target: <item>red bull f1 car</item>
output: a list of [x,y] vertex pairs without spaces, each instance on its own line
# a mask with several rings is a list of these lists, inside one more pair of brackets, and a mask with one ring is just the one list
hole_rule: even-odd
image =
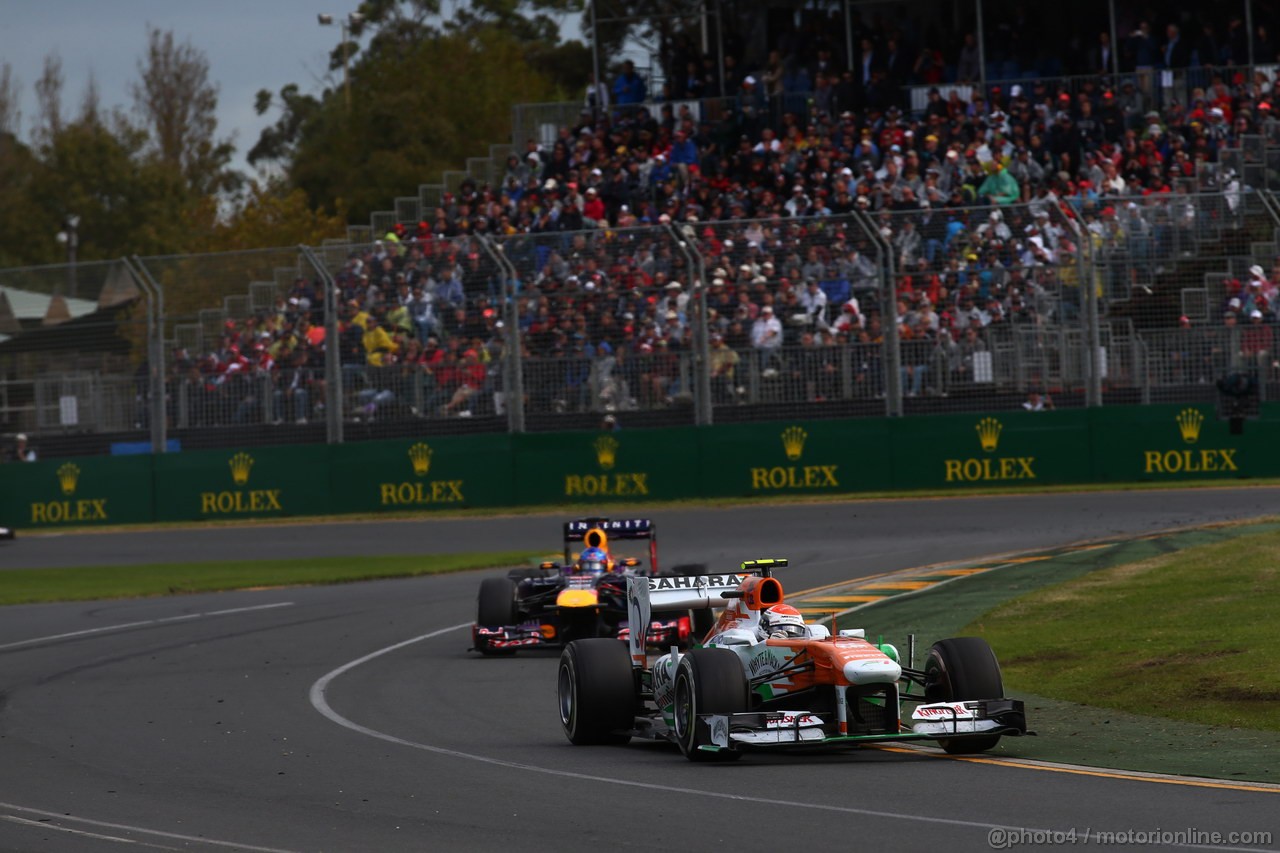
[[560,658],[557,690],[560,719],[567,738],[574,744],[626,743],[633,737],[669,740],[693,761],[737,759],[747,751],[853,747],[868,743],[932,740],[951,753],[975,753],[993,748],[1003,736],[1027,734],[1023,702],[1004,697],[1000,667],[989,645],[979,637],[943,639],[930,648],[922,668],[915,668],[913,648],[905,665],[892,644],[868,641],[861,629],[840,630],[833,636],[825,625],[806,624],[798,610],[785,603],[782,586],[771,572],[786,560],[759,560],[743,563],[741,573],[677,578],[637,577],[628,579],[628,619],[637,625],[649,621],[652,614],[691,609],[720,609],[719,618],[697,646],[683,652],[675,647],[650,662],[644,646],[585,638],[569,642]]
[[[586,518],[564,523],[564,562],[545,562],[537,569],[514,569],[505,577],[484,579],[478,594],[477,619],[472,632],[472,649],[487,655],[511,654],[520,649],[561,646],[576,638],[607,638],[625,652],[625,641],[632,635],[632,625],[645,624],[644,644],[655,649],[687,645],[693,636],[694,620],[688,613],[670,614],[638,624],[627,617],[626,592],[629,578],[674,577],[677,571],[701,571],[701,566],[677,567],[672,573],[658,571],[656,527],[650,519],[626,519]],[[648,541],[648,568],[643,568],[641,559],[616,555],[610,549],[618,542],[636,540]]]

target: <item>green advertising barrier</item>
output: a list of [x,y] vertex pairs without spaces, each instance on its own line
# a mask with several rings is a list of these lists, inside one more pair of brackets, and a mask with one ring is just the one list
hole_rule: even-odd
[[1280,405],[1263,405],[1261,418],[1244,421],[1238,433],[1208,405],[1160,405],[919,417],[777,422],[625,431],[449,436],[358,443],[179,452],[154,456],[93,457],[0,465],[0,525],[24,528],[462,508],[649,501],[744,496],[857,493],[902,489],[1169,481],[1280,476]]
[[343,513],[510,506],[516,503],[513,485],[514,468],[510,436],[506,433],[458,437],[437,437],[334,445],[330,449],[332,512]]
[[668,500],[699,497],[700,493],[699,472],[699,440],[693,427],[682,427],[629,431],[513,435],[515,473],[515,502],[519,504],[576,503],[580,502]]
[[120,456],[116,457],[83,457],[74,459],[0,465],[0,525],[22,528],[140,523],[151,522],[154,512],[151,456]]
[[1280,476],[1280,454],[1274,452],[1280,437],[1280,422],[1264,419],[1243,421],[1240,434],[1231,434],[1229,421],[1217,419],[1216,408],[1210,405],[1160,405],[1143,407],[1103,408],[1090,410],[1092,429],[1095,436],[1095,479],[1100,482],[1139,482]]
[[701,494],[706,497],[817,494],[883,490],[891,487],[892,473],[887,452],[891,422],[885,419],[861,419],[737,424],[698,429]]
[[891,455],[894,488],[905,489],[950,487],[967,488],[986,486],[1028,486],[1090,482],[1091,478],[1090,454],[1091,438],[1087,409],[1040,412],[1015,411],[986,414],[930,416],[905,419],[893,423]]
[[156,510],[157,521],[262,518],[330,513],[329,465],[330,449],[326,444],[253,448],[248,450],[189,451],[159,455],[154,459]]

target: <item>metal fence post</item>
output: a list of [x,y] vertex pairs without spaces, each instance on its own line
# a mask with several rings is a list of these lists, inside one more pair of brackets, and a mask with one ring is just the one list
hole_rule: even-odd
[[505,347],[506,363],[503,376],[504,398],[510,432],[521,433],[525,431],[525,408],[522,351],[518,304],[512,285],[518,281],[519,275],[513,263],[506,256],[503,244],[494,242],[490,237],[484,236],[476,240],[500,270],[502,316],[506,325]]
[[323,263],[308,246],[300,245],[299,251],[316,272],[324,288],[325,336],[325,375],[326,399],[325,403],[326,441],[330,444],[341,444],[344,440],[344,423],[342,414],[343,386],[337,319],[337,293],[336,282]]
[[901,417],[903,413],[901,375],[901,353],[898,324],[896,285],[896,276],[892,245],[884,238],[868,215],[855,212],[851,215],[853,220],[870,239],[880,257],[877,267],[881,280],[880,294],[882,299],[882,330],[884,335],[885,377],[885,415],[891,417]]
[[1101,345],[1100,322],[1098,309],[1097,286],[1095,279],[1094,247],[1091,232],[1084,228],[1072,216],[1064,219],[1074,233],[1077,243],[1081,249],[1077,256],[1078,272],[1083,293],[1086,351],[1084,364],[1086,372],[1085,401],[1086,407],[1098,407],[1102,406]]
[[164,347],[164,290],[151,275],[138,256],[134,255],[131,262],[127,259],[122,259],[125,267],[147,296],[147,343],[148,379],[150,434],[153,454],[165,453],[167,445],[166,369]]
[[678,251],[685,257],[691,275],[696,276],[691,283],[696,301],[698,320],[693,326],[694,338],[694,367],[696,392],[694,398],[695,424],[705,426],[713,424],[713,403],[711,395],[709,329],[709,322],[706,289],[705,260],[695,243],[684,239],[682,234],[678,233],[674,225],[669,223],[667,227]]

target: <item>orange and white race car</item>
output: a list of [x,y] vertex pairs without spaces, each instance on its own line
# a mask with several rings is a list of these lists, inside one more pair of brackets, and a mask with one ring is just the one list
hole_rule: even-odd
[[637,736],[674,741],[690,760],[737,759],[747,750],[855,746],[871,742],[935,740],[949,753],[980,752],[994,747],[1002,736],[1027,734],[1023,702],[1004,697],[1000,666],[986,641],[972,636],[942,640],[930,647],[922,670],[901,663],[894,645],[868,642],[861,629],[839,631],[834,637],[824,625],[806,624],[799,611],[785,603],[782,585],[771,573],[788,562],[784,559],[744,561],[740,574],[631,578],[627,592],[630,624],[647,624],[654,614],[674,610],[723,609],[699,646],[683,653],[675,648],[649,662],[643,644],[594,639],[574,640],[564,648],[558,670],[558,705],[564,732],[573,744],[624,743]]

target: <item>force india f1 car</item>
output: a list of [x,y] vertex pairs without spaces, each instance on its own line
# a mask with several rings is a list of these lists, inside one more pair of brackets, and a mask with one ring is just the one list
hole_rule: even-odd
[[[472,648],[486,655],[512,654],[519,649],[552,646],[558,648],[570,640],[584,638],[609,638],[624,654],[631,625],[646,624],[645,645],[655,648],[684,647],[692,640],[694,622],[687,613],[669,614],[666,618],[638,623],[627,619],[626,594],[628,578],[658,578],[656,526],[649,519],[621,519],[590,518],[564,522],[564,563],[544,562],[538,569],[513,569],[506,577],[484,579],[479,590],[477,620],[472,633]],[[616,558],[609,553],[610,541],[647,539],[649,546],[647,573],[637,558]],[[584,549],[575,561],[572,551],[579,542]],[[676,567],[675,571],[702,570],[700,566]],[[709,628],[710,618],[698,625]]]
[[[645,650],[634,640],[628,645],[584,638],[567,644],[558,667],[558,705],[564,732],[573,744],[625,743],[633,737],[673,740],[690,760],[738,759],[746,750],[854,746],[874,742],[936,740],[948,753],[973,753],[993,748],[1002,736],[1027,734],[1023,702],[1004,698],[1000,667],[987,642],[974,636],[941,640],[930,648],[922,670],[901,663],[893,645],[868,643],[861,630],[842,630],[834,637],[824,625],[805,625],[797,610],[785,605],[782,586],[771,572],[786,560],[759,560],[742,563],[742,574],[630,579],[628,590],[629,619],[633,625],[648,622],[651,612],[706,608],[724,609],[701,645],[683,653],[674,648],[648,665]],[[789,612],[787,630],[768,635],[770,612]],[[908,721],[902,720],[904,703],[915,704]]]

